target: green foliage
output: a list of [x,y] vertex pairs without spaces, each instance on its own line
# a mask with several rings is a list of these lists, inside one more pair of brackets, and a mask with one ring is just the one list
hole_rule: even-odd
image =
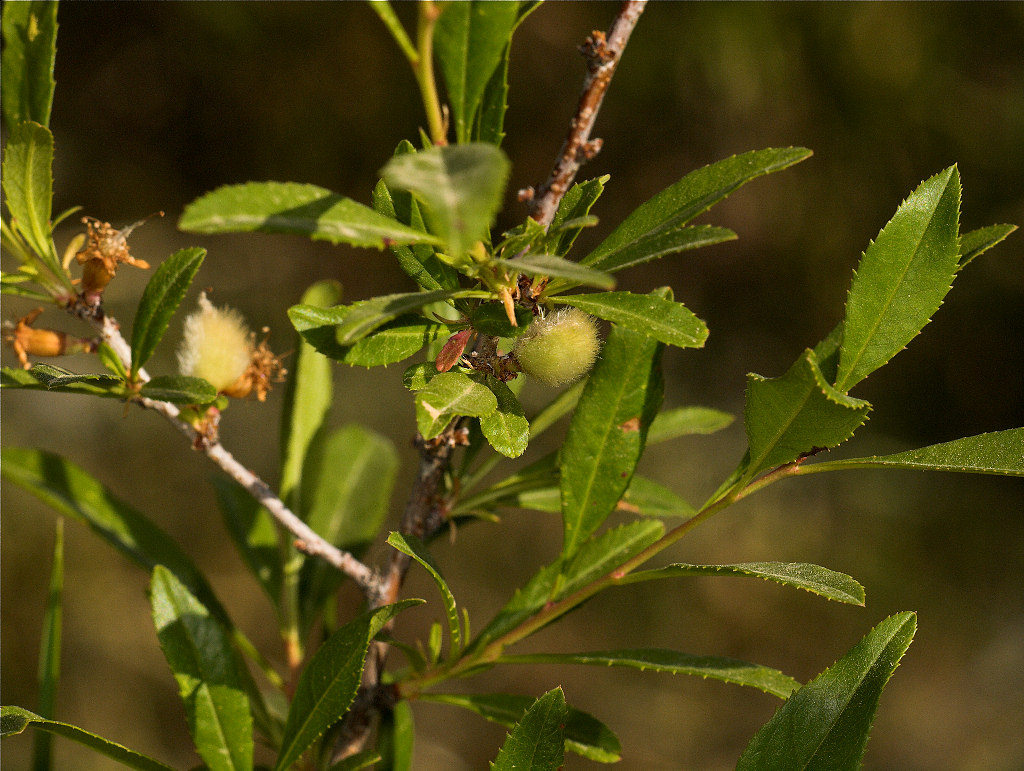
[[26,120],[48,126],[55,87],[53,72],[56,50],[57,20],[57,1],[33,1],[13,3],[3,13],[2,31],[4,46],[0,68],[0,89],[4,93],[2,114],[5,127],[10,132]]
[[509,734],[495,762],[491,764],[492,771],[513,771],[519,769],[526,771],[555,771],[561,767],[564,759],[564,722],[568,711],[561,688],[556,688],[535,701]]

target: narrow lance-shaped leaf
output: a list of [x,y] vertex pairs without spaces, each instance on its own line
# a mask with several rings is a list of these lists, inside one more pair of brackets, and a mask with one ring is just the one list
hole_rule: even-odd
[[338,344],[344,346],[352,345],[382,325],[400,316],[435,302],[474,295],[473,290],[439,290],[432,292],[417,292],[386,295],[376,297],[353,306],[338,326],[336,332]]
[[140,300],[133,325],[131,339],[132,360],[131,365],[131,375],[133,380],[150,357],[162,338],[175,311],[183,299],[206,254],[206,250],[201,248],[185,248],[173,254],[156,269],[146,287]]
[[495,762],[491,764],[492,771],[556,771],[561,768],[564,761],[564,727],[567,711],[564,695],[560,687],[548,692],[533,703],[509,734]]
[[37,363],[30,370],[16,369],[6,367],[0,368],[0,387],[7,389],[19,389],[42,390],[65,393],[71,393],[123,399],[129,395],[125,381],[121,377],[103,374],[77,374],[53,365]]
[[604,175],[594,179],[575,184],[568,190],[561,200],[549,227],[549,232],[558,234],[551,252],[561,257],[567,254],[581,231],[582,227],[571,228],[558,232],[568,223],[588,216],[591,209],[603,192],[610,175]]
[[746,748],[737,765],[737,771],[789,771],[796,769],[823,771],[853,771],[860,768],[869,733],[882,691],[912,641],[916,628],[916,615],[909,611],[886,618],[841,659],[795,693],[757,734]]
[[451,647],[450,658],[456,658],[460,655],[462,647],[462,639],[460,623],[455,599],[447,583],[425,545],[415,536],[392,532],[387,539],[387,543],[402,553],[412,558],[424,568],[430,574],[441,593],[449,628]]
[[528,254],[513,260],[500,259],[493,262],[511,273],[519,272],[532,276],[545,276],[569,280],[575,285],[580,285],[603,289],[610,289],[615,286],[617,280],[610,274],[551,254]]
[[157,376],[146,382],[138,391],[141,396],[158,401],[164,401],[182,405],[203,405],[211,403],[217,398],[217,392],[214,386],[204,379],[190,376]]
[[621,580],[620,584],[630,584],[659,579],[694,576],[735,576],[756,577],[805,590],[834,601],[863,606],[865,601],[864,588],[850,576],[816,565],[807,563],[756,562],[720,565],[697,565],[678,563],[655,569],[632,573]]
[[[55,714],[57,689],[61,665],[62,615],[64,576],[64,551],[63,518],[58,518],[56,523],[54,544],[49,587],[41,635],[37,679],[39,691],[38,710],[41,716],[52,720]],[[52,735],[47,732],[40,732],[35,735],[32,766],[34,771],[49,771],[52,767]]]
[[564,537],[563,555],[568,558],[597,530],[612,511],[627,488],[644,447],[647,431],[660,406],[663,394],[663,381],[660,362],[663,346],[653,339],[634,331],[613,326],[606,342],[600,359],[590,375],[571,422],[561,453],[561,484]]
[[959,250],[958,239],[960,192],[959,176],[955,165],[923,182],[907,199],[865,252],[853,280],[847,301],[836,388],[844,393],[890,360],[918,334],[941,304],[958,269]]
[[762,175],[786,168],[810,156],[812,152],[803,148],[771,148],[731,157],[692,172],[639,207],[610,234],[597,248],[582,260],[583,264],[610,272],[685,248],[706,243],[713,243],[735,237],[732,232],[720,228],[682,229],[685,224],[746,183]]
[[809,464],[803,469],[803,473],[860,468],[894,468],[988,474],[1012,476],[1024,476],[1024,428],[1016,428],[973,436],[886,456],[873,456]]
[[140,771],[175,771],[172,767],[70,724],[47,719],[17,706],[2,706],[0,710],[0,735],[5,737],[22,733],[28,726],[67,738],[110,758],[122,765]]
[[974,259],[1002,241],[1013,232],[1018,229],[1016,225],[1006,224],[996,224],[971,231],[961,236],[959,250],[959,269],[961,269]]
[[730,425],[734,419],[733,415],[711,408],[695,406],[684,406],[660,412],[653,421],[647,437],[648,445],[688,435],[713,433]]
[[220,624],[174,575],[161,564],[154,569],[150,590],[153,617],[161,647],[175,677],[185,706],[187,722],[197,750],[211,771],[244,771],[252,768],[254,748],[250,705],[237,671],[238,664],[227,633]]
[[545,653],[504,656],[498,662],[502,664],[538,664],[612,666],[675,674],[685,674],[714,679],[733,684],[753,687],[784,699],[801,686],[799,682],[778,670],[730,658],[714,656],[699,656],[666,649],[629,649],[566,654],[549,654]]
[[104,540],[149,572],[157,565],[166,566],[225,626],[230,625],[230,619],[199,569],[175,542],[147,518],[114,495],[111,491],[74,463],[54,454],[38,450],[15,448],[3,448],[0,468],[6,480],[20,486],[61,513],[87,526]]
[[13,128],[5,146],[2,184],[13,227],[20,233],[30,247],[43,261],[55,280],[68,281],[58,262],[50,237],[53,187],[52,169],[54,146],[52,133],[45,127],[33,122],[24,122]]
[[585,312],[613,322],[619,326],[644,334],[660,342],[681,347],[702,347],[709,333],[706,325],[682,304],[655,293],[638,295],[627,292],[608,292],[606,293],[569,295],[552,298],[554,302],[573,306]]
[[204,195],[187,206],[178,224],[183,231],[205,233],[259,232],[304,235],[316,240],[326,240],[336,244],[345,243],[356,246],[381,248],[396,243],[436,243],[437,239],[426,233],[404,225],[355,201],[314,185],[276,182],[250,182],[245,184],[225,186]]
[[33,121],[47,127],[49,122],[55,86],[53,71],[56,51],[57,19],[57,2],[36,2],[4,3],[2,26],[4,47],[0,64],[0,89],[3,93],[3,120],[9,133],[22,121]]
[[[564,726],[565,748],[590,760],[603,763],[615,763],[621,759],[621,746],[615,734],[592,715],[568,706]],[[499,693],[479,694],[424,694],[420,695],[420,700],[457,706],[471,711],[490,721],[509,727],[515,725],[535,701],[531,697]]]
[[346,713],[357,691],[367,650],[372,639],[388,621],[404,609],[424,602],[417,599],[410,599],[365,613],[341,627],[318,649],[303,671],[298,683],[288,715],[275,771],[283,771],[291,766],[326,730]]
[[380,172],[389,188],[407,190],[426,206],[425,216],[432,232],[442,239],[451,257],[461,257],[476,241],[487,240],[489,227],[501,204],[510,164],[502,151],[492,145],[477,143],[453,146],[431,148],[412,155],[404,155],[393,157]]

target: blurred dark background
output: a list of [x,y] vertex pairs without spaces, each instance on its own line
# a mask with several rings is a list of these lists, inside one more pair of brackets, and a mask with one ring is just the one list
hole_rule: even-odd
[[[796,168],[754,181],[703,219],[738,231],[739,241],[670,257],[622,275],[620,287],[640,292],[667,283],[712,329],[706,349],[667,354],[667,407],[696,402],[741,414],[745,373],[777,376],[839,321],[852,269],[866,246],[919,181],[956,162],[963,181],[962,230],[1024,219],[1024,7],[1020,3],[779,4],[651,2],[630,43],[596,125],[605,147],[580,178],[611,174],[594,229],[579,239],[581,256],[638,204],[698,166],[751,149],[802,144],[816,153]],[[285,311],[314,279],[340,279],[350,300],[413,288],[389,255],[283,237],[197,237],[174,229],[183,206],[212,187],[251,179],[312,182],[367,203],[378,170],[402,138],[414,138],[423,118],[412,75],[375,15],[362,3],[92,2],[61,5],[54,110],[56,211],[81,204],[83,213],[122,225],[163,209],[132,236],[133,253],[155,263],[178,248],[198,244],[210,250],[196,283],[272,332],[271,344],[280,352],[293,346]],[[817,562],[853,575],[868,587],[867,609],[843,606],[762,582],[705,578],[622,589],[597,599],[519,649],[560,651],[655,646],[750,659],[807,679],[829,665],[883,617],[900,610],[920,611],[918,636],[885,693],[865,762],[868,769],[1016,769],[1024,767],[1024,484],[1018,479],[864,470],[782,483],[705,525],[667,556],[674,561],[706,562],[769,559]],[[923,336],[854,392],[875,405],[870,422],[843,452],[858,455],[894,451],[1024,424],[1024,241],[1018,233],[968,267]],[[227,544],[208,480],[217,470],[157,416],[82,397],[5,393],[2,441],[65,453],[171,532],[208,572],[239,625],[280,663],[270,607]],[[147,577],[76,523],[69,523],[60,718],[184,768],[194,763],[175,686],[156,642],[144,593]],[[779,703],[758,692],[682,676],[542,667],[497,671],[455,687],[539,694],[560,683],[571,703],[607,721],[625,745],[621,769],[728,768]],[[526,216],[514,190],[543,181],[564,136],[584,72],[576,47],[592,29],[607,29],[615,3],[549,3],[525,22],[514,43],[506,148],[514,167],[502,229]],[[2,523],[2,702],[34,708],[37,647],[54,525],[53,512],[5,484]],[[435,555],[478,628],[558,546],[561,526],[549,516],[511,512],[501,523],[463,528],[454,544],[437,543]],[[337,368],[334,423],[360,421],[395,440],[404,461],[393,505],[399,511],[414,470],[413,410],[396,366],[380,370]],[[698,503],[734,467],[745,446],[740,420],[723,433],[652,447],[640,469]],[[416,769],[476,769],[494,757],[505,731],[447,706],[417,705]],[[274,482],[281,389],[266,404],[236,403],[224,418],[223,439],[239,458]],[[106,296],[109,311],[128,325],[146,274],[124,267]],[[407,592],[429,599],[427,609],[403,616],[399,633],[414,639],[440,611],[435,588],[414,569]],[[115,767],[58,739],[58,766],[80,770]],[[22,768],[32,741],[24,736],[3,743],[3,769]],[[149,371],[170,374],[179,319]],[[528,385],[523,400],[535,410],[552,392]],[[31,307],[5,298],[3,318],[15,318]],[[77,229],[71,224],[57,235],[60,249]],[[399,3],[398,12],[409,21],[416,8]],[[566,768],[591,767],[574,756]]]

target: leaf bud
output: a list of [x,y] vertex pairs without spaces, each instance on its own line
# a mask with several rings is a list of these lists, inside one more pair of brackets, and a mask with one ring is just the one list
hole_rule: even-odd
[[522,370],[539,381],[553,387],[569,384],[584,376],[592,367],[598,355],[600,347],[596,320],[591,316],[575,308],[566,307],[541,319],[534,320],[523,335],[516,340],[512,353]]

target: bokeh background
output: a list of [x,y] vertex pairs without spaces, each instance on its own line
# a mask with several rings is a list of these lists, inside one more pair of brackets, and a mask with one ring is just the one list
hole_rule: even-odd
[[[651,2],[632,38],[596,126],[605,148],[581,176],[612,175],[597,209],[602,223],[579,239],[582,255],[634,207],[692,169],[736,153],[771,146],[804,145],[816,155],[793,169],[752,182],[703,219],[736,230],[741,240],[671,257],[622,275],[620,288],[643,292],[667,283],[712,329],[705,350],[667,353],[667,406],[702,404],[741,414],[745,373],[777,376],[839,321],[852,268],[866,246],[919,181],[956,162],[963,180],[963,230],[998,222],[1024,223],[1024,6],[1018,3],[870,4],[776,4]],[[164,210],[132,236],[133,252],[155,263],[184,245],[210,249],[196,283],[272,332],[277,351],[293,347],[285,310],[316,279],[339,279],[349,300],[413,288],[388,255],[282,237],[197,237],[174,229],[183,205],[216,185],[253,180],[309,181],[366,202],[379,169],[401,138],[414,138],[423,118],[412,76],[376,16],[362,3],[96,2],[61,5],[53,128],[57,146],[55,211],[80,204],[86,214],[121,224]],[[867,608],[851,608],[762,582],[705,578],[622,589],[602,597],[520,647],[525,651],[657,646],[750,659],[808,678],[833,662],[879,620],[900,609],[920,612],[918,636],[885,693],[866,759],[868,769],[1016,769],[1024,767],[1024,482],[995,477],[864,471],[785,482],[717,517],[666,556],[673,561],[707,562],[770,559],[817,562],[851,574],[867,586]],[[923,336],[854,392],[876,405],[869,423],[844,452],[858,455],[896,451],[1024,423],[1024,241],[1019,233],[968,268]],[[83,397],[4,393],[2,442],[64,452],[173,534],[207,571],[240,626],[280,663],[271,609],[228,545],[207,479],[217,471],[158,416]],[[151,626],[143,574],[75,522],[66,527],[65,639],[59,717],[183,768],[195,764],[177,695]],[[602,718],[622,738],[626,769],[729,768],[778,702],[758,692],[691,678],[625,671],[539,667],[498,670],[454,687],[539,694],[561,683],[571,703]],[[513,191],[544,180],[568,126],[584,71],[576,47],[592,29],[607,29],[615,3],[549,3],[525,22],[514,43],[506,149],[514,165],[508,207],[497,227],[510,227],[526,216]],[[32,708],[38,640],[55,514],[16,488],[4,485],[2,524],[2,702]],[[553,517],[511,512],[499,525],[476,525],[435,546],[435,555],[478,628],[557,548],[561,529]],[[334,424],[359,421],[394,439],[404,461],[393,501],[396,518],[415,469],[412,406],[396,366],[372,371],[337,367]],[[494,757],[505,731],[447,706],[415,705],[417,769],[479,769]],[[739,421],[723,433],[652,447],[641,471],[700,502],[737,463],[745,446]],[[223,421],[224,442],[268,481],[276,479],[280,389],[264,404],[235,404]],[[413,639],[441,612],[434,587],[414,569],[407,590],[431,604],[402,618],[398,633]],[[127,325],[147,275],[124,267],[107,294],[108,308]],[[58,739],[58,765],[83,770],[115,766]],[[3,769],[24,768],[31,740],[22,736],[3,743]],[[179,319],[149,370],[171,373]],[[553,393],[530,384],[523,399],[536,410]],[[24,314],[26,306],[5,298],[4,319]],[[590,767],[573,756],[566,768]]]

